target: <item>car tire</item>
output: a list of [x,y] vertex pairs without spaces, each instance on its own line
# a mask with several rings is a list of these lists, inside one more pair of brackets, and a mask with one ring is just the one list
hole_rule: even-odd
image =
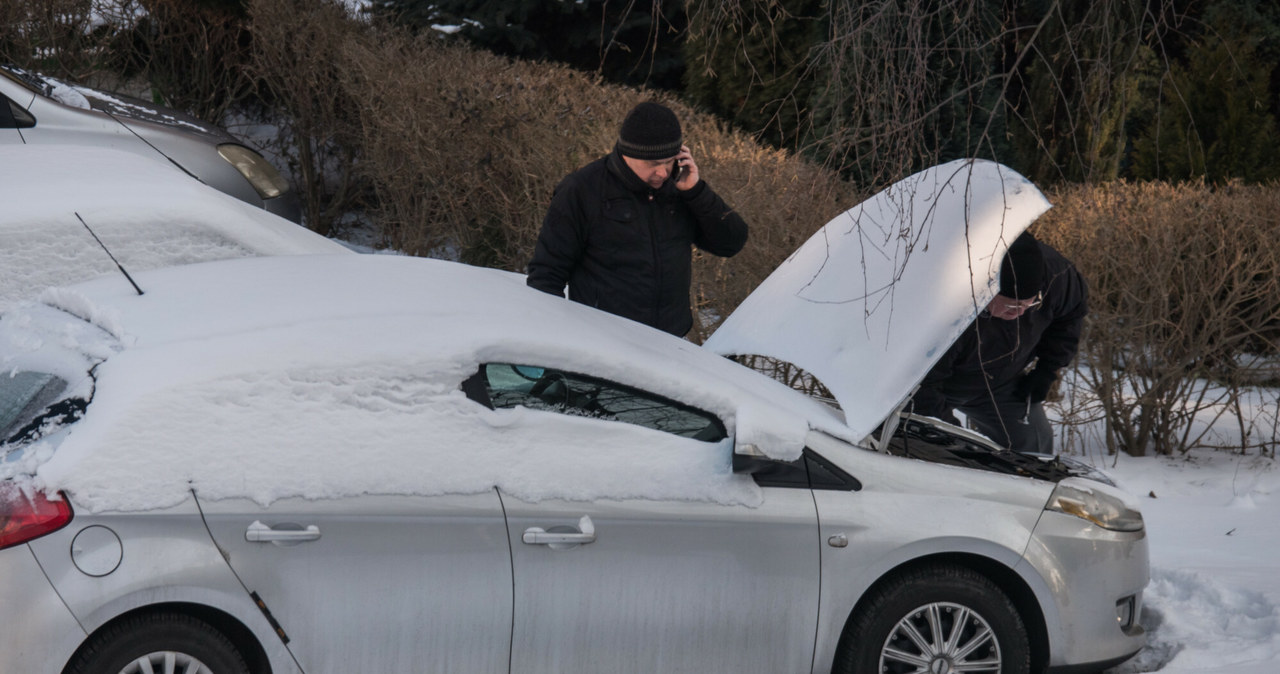
[[932,565],[904,573],[873,590],[851,620],[842,636],[833,670],[845,674],[964,671],[997,674],[1027,674],[1030,670],[1030,649],[1028,635],[1020,614],[1004,592],[990,580],[975,571],[959,566]]
[[184,614],[172,613],[159,613],[134,616],[112,625],[97,634],[79,650],[66,670],[67,674],[136,674],[153,671],[157,674],[184,672],[203,674],[249,674],[249,669],[242,656],[227,637],[205,622]]

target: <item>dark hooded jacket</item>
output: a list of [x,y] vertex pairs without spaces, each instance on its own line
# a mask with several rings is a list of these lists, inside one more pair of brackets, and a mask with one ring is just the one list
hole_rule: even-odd
[[747,237],[747,225],[703,180],[686,192],[678,191],[670,180],[656,191],[639,179],[616,150],[565,177],[557,187],[542,226],[528,270],[527,285],[559,296],[568,285],[570,299],[683,337],[693,325],[690,304],[692,245],[718,256],[732,256],[742,249]]
[[1087,308],[1087,288],[1083,278],[1070,261],[1048,245],[1038,242],[1043,255],[1044,265],[1043,303],[1014,320],[995,318],[983,311],[927,374],[913,399],[915,413],[938,417],[949,414],[951,409],[986,398],[992,389],[1015,380],[1034,362],[1037,369],[1057,370],[1068,365],[1075,358]]

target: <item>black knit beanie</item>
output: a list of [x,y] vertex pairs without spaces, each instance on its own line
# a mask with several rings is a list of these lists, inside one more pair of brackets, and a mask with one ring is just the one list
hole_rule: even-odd
[[617,146],[622,155],[638,159],[653,160],[668,159],[677,155],[682,147],[682,133],[679,121],[673,111],[662,105],[652,102],[643,102],[633,108],[626,116],[621,126]]
[[1001,266],[1000,287],[1000,295],[1014,299],[1023,300],[1034,298],[1042,289],[1044,278],[1044,263],[1039,244],[1029,232],[1023,232],[1009,247]]

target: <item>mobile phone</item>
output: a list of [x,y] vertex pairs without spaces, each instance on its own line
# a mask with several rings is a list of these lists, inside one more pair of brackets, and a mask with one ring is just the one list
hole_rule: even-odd
[[676,159],[674,165],[672,172],[671,179],[673,183],[679,182],[682,178],[684,174],[685,168],[682,164],[680,159]]

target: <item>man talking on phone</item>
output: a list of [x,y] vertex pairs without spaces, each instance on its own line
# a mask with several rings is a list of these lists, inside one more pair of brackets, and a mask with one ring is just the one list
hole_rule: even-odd
[[702,179],[697,164],[683,141],[681,126],[674,112],[659,103],[643,102],[632,109],[624,119],[613,152],[569,174],[556,187],[528,268],[527,285],[551,294],[562,295],[567,284],[569,299],[663,330],[682,337],[693,327],[690,301],[692,246],[725,258],[740,252],[747,240],[747,224]]

